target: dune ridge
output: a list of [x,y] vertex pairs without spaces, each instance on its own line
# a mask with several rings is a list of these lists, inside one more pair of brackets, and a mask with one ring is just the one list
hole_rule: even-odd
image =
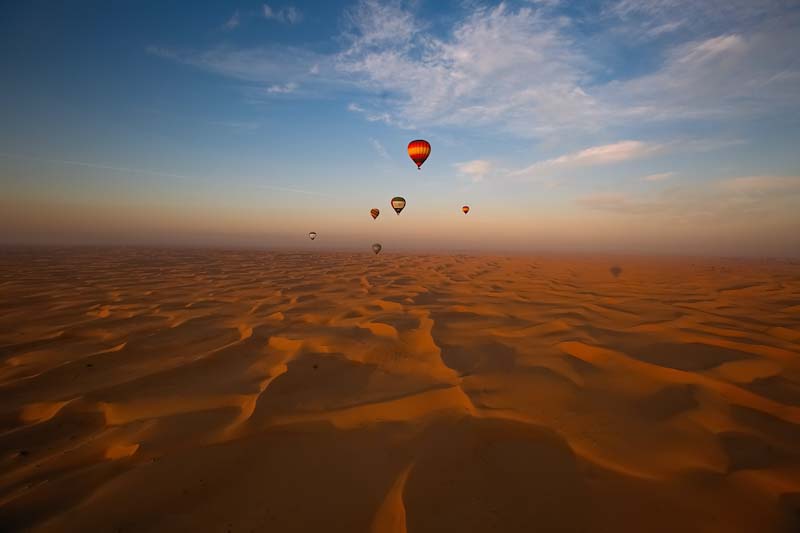
[[0,258],[0,530],[19,531],[494,531],[798,531],[800,525],[800,265],[790,261],[541,255],[534,257],[328,253],[88,248],[84,249],[5,249]]

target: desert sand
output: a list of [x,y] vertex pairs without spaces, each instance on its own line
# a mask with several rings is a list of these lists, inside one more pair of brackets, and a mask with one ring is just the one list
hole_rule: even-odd
[[224,531],[458,532],[489,531],[767,532],[800,530],[800,263],[787,260],[683,259],[577,255],[492,256],[325,253],[87,248],[83,249],[8,249],[0,252],[0,530],[49,532]]

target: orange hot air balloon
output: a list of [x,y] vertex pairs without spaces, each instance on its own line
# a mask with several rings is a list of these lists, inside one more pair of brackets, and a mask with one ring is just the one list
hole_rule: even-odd
[[373,219],[375,219],[379,216],[380,212],[379,209],[375,208],[374,208],[370,210],[370,213]]
[[408,146],[408,153],[411,159],[412,159],[419,169],[429,156],[431,151],[431,146],[426,140],[412,140]]
[[469,212],[470,208],[469,206],[465,205],[462,208],[462,210],[465,215]]

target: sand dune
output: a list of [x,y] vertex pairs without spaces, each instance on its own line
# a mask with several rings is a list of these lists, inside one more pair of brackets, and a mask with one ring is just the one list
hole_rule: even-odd
[[281,253],[126,249],[10,249],[0,252],[0,531],[440,531],[620,531],[775,532],[800,530],[800,265],[789,261],[567,256],[523,257]]

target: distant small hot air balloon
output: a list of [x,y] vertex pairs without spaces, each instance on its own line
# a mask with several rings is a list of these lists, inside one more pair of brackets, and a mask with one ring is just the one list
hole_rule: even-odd
[[317,237],[317,233],[312,231],[309,234],[310,239],[313,240]]
[[370,213],[373,219],[375,219],[379,216],[380,212],[379,209],[375,208],[374,208],[370,210]]
[[469,212],[470,208],[469,206],[465,205],[462,208],[463,213],[466,214]]
[[429,156],[431,151],[431,146],[427,141],[419,139],[411,141],[408,146],[408,153],[411,159],[412,159],[419,169]]
[[377,255],[382,249],[382,245],[378,243],[374,243],[372,246],[372,251]]
[[404,208],[406,204],[406,200],[403,198],[398,196],[391,199],[391,205],[398,215],[399,215]]

